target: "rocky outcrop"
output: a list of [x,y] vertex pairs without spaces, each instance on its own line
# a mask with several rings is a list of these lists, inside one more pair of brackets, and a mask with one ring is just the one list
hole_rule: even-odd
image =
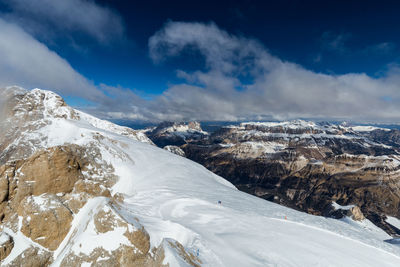
[[43,250],[39,248],[31,246],[32,247],[30,247],[26,249],[13,260],[10,264],[3,265],[8,267],[18,266],[37,267],[46,266],[50,266],[51,263],[53,259],[51,253],[45,250]]
[[166,146],[162,149],[164,149],[172,153],[180,156],[185,157],[185,153],[180,147],[176,146],[168,145],[170,146]]
[[[97,169],[100,173],[100,162],[96,162],[94,153],[89,154],[87,150],[81,147],[73,145],[68,146],[54,147],[36,153],[26,160],[11,161],[0,167],[0,207],[4,207],[0,211],[0,218],[4,218],[7,212],[13,214],[24,201],[27,197],[38,196],[45,194],[58,195],[56,194],[64,195],[70,193],[74,190],[80,192],[89,191],[93,194],[93,190],[89,190],[82,188],[82,184],[87,183],[90,179],[84,179],[84,174],[90,166],[92,174]],[[116,180],[110,172],[105,178],[109,183]],[[94,186],[95,184],[88,182]],[[98,168],[92,168],[94,166]]]
[[166,240],[163,242],[167,243],[167,246],[172,249],[176,251],[176,253],[175,254],[179,256],[184,262],[188,263],[189,266],[198,267],[200,267],[202,263],[202,262],[197,256],[190,252],[185,250],[185,249],[179,242],[172,240]]
[[[123,243],[114,249],[109,250],[103,247],[96,247],[88,254],[81,252],[78,254],[71,252],[61,262],[61,266],[76,266],[85,263],[98,266],[165,266],[162,264],[163,256],[161,249],[155,249],[150,252],[150,239],[149,235],[143,227],[137,228],[137,226],[127,223],[118,213],[113,207],[107,205],[96,213],[88,224],[87,231],[92,231],[100,236],[110,236],[119,237],[117,233],[121,234],[123,238],[120,239]],[[91,246],[84,241],[77,246]]]
[[26,197],[18,206],[17,214],[22,218],[22,224],[20,230],[24,235],[28,237],[33,241],[50,250],[56,250],[60,244],[64,239],[70,228],[73,217],[73,213],[54,194],[44,194],[36,197],[32,196]]
[[365,218],[363,214],[359,207],[355,206],[357,207],[352,207],[350,210],[350,211],[352,215],[352,219],[356,221],[360,221],[365,219]]
[[13,238],[6,233],[2,232],[0,235],[0,261],[6,258],[11,252],[14,246]]

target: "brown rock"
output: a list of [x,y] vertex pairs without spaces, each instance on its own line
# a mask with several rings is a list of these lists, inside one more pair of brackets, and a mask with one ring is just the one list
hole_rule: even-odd
[[27,249],[22,253],[15,258],[10,264],[5,266],[15,267],[13,266],[33,267],[45,267],[50,265],[52,261],[52,256],[50,252],[33,247],[31,247]]
[[81,253],[79,255],[71,254],[71,253],[66,256],[61,263],[61,266],[66,267],[71,267],[80,266],[84,263],[88,263],[92,266],[101,267],[107,267],[111,266],[120,267],[168,267],[169,265],[165,265],[162,263],[164,259],[164,251],[162,247],[155,249],[152,254],[148,253],[143,257],[139,258],[135,257],[135,252],[134,248],[126,245],[121,245],[119,248],[111,253],[107,251],[102,248],[97,248],[89,255],[85,255]]
[[66,267],[73,266],[79,266],[84,262],[89,263],[94,266],[112,266],[135,267],[159,267],[164,266],[162,262],[164,258],[164,253],[162,247],[157,248],[150,252],[150,238],[147,232],[142,228],[138,229],[138,228],[128,223],[118,214],[114,208],[107,205],[95,214],[93,218],[96,231],[100,234],[102,234],[113,231],[117,228],[125,228],[124,236],[128,239],[130,243],[129,245],[125,244],[121,245],[114,251],[108,251],[103,248],[99,247],[95,249],[88,255],[81,253],[77,255],[71,252],[63,259],[61,265]]
[[111,194],[109,190],[101,184],[98,183],[93,181],[83,180],[79,180],[75,185],[75,192],[80,193],[84,192],[92,196],[100,196],[111,197]]
[[63,197],[63,204],[65,204],[74,214],[78,213],[81,208],[87,203],[87,201],[90,197],[91,196],[86,193],[82,192],[83,193],[75,194],[67,194],[64,196]]
[[177,241],[168,239],[167,241],[167,245],[171,248],[175,250],[177,255],[187,263],[191,266],[196,267],[200,267],[202,263],[202,261],[196,256],[192,253],[188,251],[186,251],[184,247]]
[[136,231],[132,231],[128,228],[127,230],[124,234],[133,245],[138,249],[139,249],[140,253],[144,255],[148,253],[150,249],[150,237],[143,227],[141,229]]
[[108,206],[98,212],[94,217],[94,222],[96,229],[99,233],[105,233],[113,230],[117,227],[122,227],[126,229],[124,235],[129,240],[133,247],[139,250],[135,252],[136,258],[142,257],[148,253],[150,249],[150,237],[143,227],[139,229],[123,220],[113,209]]
[[44,194],[40,196],[30,196],[25,198],[18,209],[18,215],[23,217],[21,232],[29,238],[50,250],[55,250],[64,239],[70,228],[72,219],[72,212],[65,206],[61,202],[58,198],[53,195]]
[[119,218],[116,215],[112,210],[112,209],[107,206],[94,215],[94,222],[96,229],[97,232],[101,233],[105,233],[111,231],[112,231],[117,227],[119,227],[123,225],[126,226],[127,224]]
[[21,199],[27,195],[40,195],[44,193],[66,193],[71,192],[76,181],[83,178],[81,171],[86,162],[83,161],[77,146],[65,146],[63,147],[55,147],[39,152],[24,162],[21,168],[21,173],[17,196]]
[[8,198],[9,188],[9,182],[8,177],[7,175],[3,175],[1,176],[0,177],[0,203],[7,199]]

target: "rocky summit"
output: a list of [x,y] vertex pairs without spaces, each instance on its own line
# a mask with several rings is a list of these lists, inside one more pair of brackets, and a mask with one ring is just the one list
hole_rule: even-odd
[[[232,173],[249,192],[254,188],[250,182],[257,178],[244,178],[246,172],[259,175],[264,160],[273,157],[278,167],[268,173],[274,182],[268,182],[270,187],[262,186],[268,175],[257,177],[260,182],[259,196],[266,196],[287,179],[294,190],[275,195],[285,203],[290,200],[302,201],[297,185],[319,177],[322,183],[329,181],[328,177],[340,173],[335,179],[347,181],[352,187],[356,179],[363,185],[359,195],[365,194],[364,188],[375,187],[376,191],[369,190],[373,198],[387,189],[395,194],[393,185],[397,183],[393,176],[397,166],[397,156],[392,146],[370,141],[361,135],[347,134],[340,128],[333,135],[342,139],[331,139],[331,149],[321,150],[320,142],[327,142],[330,132],[321,132],[313,126],[306,131],[295,129],[290,133],[264,131],[265,125],[243,125],[237,128],[227,128],[210,137],[195,124],[187,128],[172,126],[169,130],[175,135],[183,130],[185,143],[181,147],[173,146],[160,149],[141,131],[136,131],[98,119],[68,106],[60,96],[51,92],[38,89],[28,91],[17,87],[0,88],[2,102],[0,128],[0,266],[261,266],[345,266],[400,266],[400,249],[396,240],[370,222],[373,209],[365,210],[366,205],[358,205],[345,189],[328,199],[331,193],[322,187],[319,192],[333,203],[335,209],[348,211],[341,220],[312,215],[269,202],[240,191],[231,183],[200,165],[181,156],[183,152],[190,157],[203,155],[221,159],[208,166],[221,166],[228,178]],[[192,146],[191,140],[204,141],[212,142],[204,148],[207,154],[195,152],[200,146]],[[394,210],[396,200],[388,197],[385,211]],[[370,153],[354,154],[353,142]],[[350,174],[356,169],[365,174],[358,179]],[[388,219],[392,225],[400,222],[394,214]],[[340,158],[335,151],[344,147],[346,152]],[[376,174],[382,172],[380,184],[376,184]],[[291,174],[283,180],[280,175],[290,170]],[[318,206],[309,201],[309,208],[313,207],[318,214]],[[295,143],[287,134],[300,136]],[[291,157],[292,161],[282,165],[284,157]],[[228,171],[237,162],[236,172]],[[270,146],[255,150],[262,143]],[[377,205],[376,214],[385,208]],[[239,162],[246,163],[239,172]],[[159,136],[170,134],[158,130]],[[320,176],[323,169],[326,177]]]

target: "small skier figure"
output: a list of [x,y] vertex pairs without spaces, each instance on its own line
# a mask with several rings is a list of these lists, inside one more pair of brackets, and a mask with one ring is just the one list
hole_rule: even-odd
[[222,205],[220,204],[222,204],[221,200],[218,200],[218,204]]

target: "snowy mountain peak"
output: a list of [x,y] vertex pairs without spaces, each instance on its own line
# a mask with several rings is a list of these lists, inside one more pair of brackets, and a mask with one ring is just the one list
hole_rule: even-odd
[[[17,87],[7,87],[0,90],[0,96],[4,101],[0,118],[4,118],[0,121],[0,146],[4,151],[0,155],[0,163],[13,158],[16,159],[30,155],[39,149],[47,148],[51,143],[50,137],[55,138],[59,135],[68,139],[73,136],[69,129],[68,125],[80,124],[80,127],[95,127],[116,134],[123,135],[135,140],[152,143],[143,132],[133,130],[129,128],[116,125],[110,122],[98,119],[83,112],[74,109],[67,105],[61,97],[53,92],[39,89],[34,89],[30,91]],[[67,142],[73,142],[73,140],[63,140]],[[82,137],[76,136],[76,140]]]
[[42,114],[44,119],[56,118],[73,119],[78,120],[79,118],[78,114],[71,107],[67,106],[63,99],[58,95],[50,91],[43,90],[39,89],[34,89],[30,91],[26,91],[22,94],[20,94],[24,91],[19,90],[14,96],[20,96],[21,98],[18,103],[15,107],[16,116],[31,116],[33,112],[37,115]]

